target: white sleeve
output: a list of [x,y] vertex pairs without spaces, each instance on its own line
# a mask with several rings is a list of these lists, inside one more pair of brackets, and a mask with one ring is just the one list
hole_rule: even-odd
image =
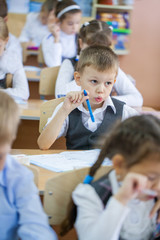
[[61,97],[57,95],[66,95],[66,85],[72,81],[73,79],[74,72],[74,68],[71,61],[69,59],[65,59],[61,65],[58,75],[56,82],[55,93],[56,98]]
[[32,13],[31,13],[27,15],[26,22],[24,28],[23,28],[21,33],[19,37],[19,41],[22,42],[27,42],[31,40],[30,35],[30,31],[32,27],[32,23],[33,25],[32,20]]
[[[67,130],[68,130],[69,122],[69,117],[67,117],[64,122],[58,136],[56,137],[59,138],[62,136],[66,136]],[[44,128],[47,126],[57,113],[58,111],[62,106],[63,102],[61,102],[55,109],[51,117],[49,118],[48,119],[46,124]]]
[[13,75],[12,88],[8,88],[3,90],[10,95],[12,95],[12,96],[21,98],[25,100],[28,100],[29,96],[29,88],[27,79],[25,73],[23,66],[22,68],[16,70]]
[[143,99],[141,94],[140,93],[127,76],[119,67],[116,83],[115,82],[114,87],[118,95],[119,96],[112,96],[115,98],[121,101],[123,101],[128,105],[133,107],[136,106],[142,106],[143,104]]
[[99,197],[93,188],[88,184],[79,184],[75,190],[72,195],[74,202],[77,206],[77,216],[75,226],[78,236],[78,240],[98,240],[96,239],[104,240],[108,239],[109,240],[118,240],[119,238],[121,228],[124,221],[129,211],[128,207],[123,205],[113,197],[111,197],[107,204],[105,209]]
[[45,64],[49,67],[51,67],[60,66],[62,61],[62,47],[60,42],[56,43],[54,43],[54,37],[50,35],[48,35],[44,37],[42,41],[42,49],[45,62]]
[[139,115],[139,113],[133,108],[132,108],[125,104],[123,108],[122,120],[124,120],[130,117],[137,115]]

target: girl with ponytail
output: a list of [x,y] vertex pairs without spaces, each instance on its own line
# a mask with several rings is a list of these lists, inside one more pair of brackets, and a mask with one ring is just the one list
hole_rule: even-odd
[[[160,235],[159,226],[160,218],[157,212],[160,207],[160,126],[160,120],[153,116],[149,115],[143,115],[139,116],[135,116],[117,124],[107,135],[98,159],[91,168],[83,183],[79,184],[74,191],[72,195],[73,201],[70,205],[67,219],[62,224],[62,229],[61,234],[63,235],[72,228],[74,224],[78,235],[79,240],[140,240],[160,239]],[[113,170],[98,180],[94,182],[94,176],[106,157],[110,158],[113,163]]]

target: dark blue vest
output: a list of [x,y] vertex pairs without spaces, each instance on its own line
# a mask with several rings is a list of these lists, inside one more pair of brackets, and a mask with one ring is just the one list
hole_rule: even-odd
[[99,137],[104,135],[114,122],[122,118],[123,108],[123,107],[125,103],[113,98],[112,99],[112,100],[116,109],[116,113],[114,113],[112,107],[108,106],[105,113],[104,118],[102,122],[95,132],[93,132],[89,130],[83,125],[82,120],[82,112],[77,109],[77,108],[72,111],[69,115],[69,125],[68,130],[66,136],[66,141],[67,149],[80,150],[87,150],[95,148],[99,148],[98,141]]

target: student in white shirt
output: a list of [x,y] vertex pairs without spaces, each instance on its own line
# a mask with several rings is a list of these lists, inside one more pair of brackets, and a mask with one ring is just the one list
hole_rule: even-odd
[[[15,98],[20,98],[26,100],[29,98],[29,88],[28,83],[23,66],[21,61],[18,57],[15,51],[10,51],[10,49],[6,48],[7,43],[9,39],[9,35],[7,26],[3,18],[0,17],[0,87],[4,89],[2,90],[6,92],[10,95]],[[6,74],[8,74],[9,73],[13,75],[12,86],[12,88],[6,88]]]
[[[81,53],[78,63],[77,70],[74,74],[76,82],[81,87],[81,91],[68,93],[65,98],[64,102],[57,106],[53,115],[44,129],[38,139],[38,144],[41,149],[48,149],[53,144],[57,137],[66,136],[67,149],[81,149],[81,150],[94,148],[97,142],[98,137],[104,134],[117,119],[124,119],[136,114],[137,112],[120,101],[109,97],[115,82],[118,69],[118,59],[116,54],[109,48],[105,46],[92,46],[84,49]],[[86,99],[89,99],[95,120],[95,122],[92,122],[87,106]],[[84,96],[84,88],[87,92],[89,96]]]
[[[152,240],[158,240],[160,236],[160,227],[155,225],[160,222],[160,217],[156,214],[160,207],[160,202],[159,198],[160,194],[160,119],[150,115],[142,115],[140,116],[135,116],[118,123],[105,137],[105,141],[97,161],[91,168],[83,183],[78,185],[72,194],[72,197],[75,205],[70,206],[70,211],[67,218],[62,225],[62,236],[73,227],[74,221],[79,240]],[[110,158],[113,163],[113,170],[93,183],[94,176],[106,157]]]
[[[19,59],[21,59],[22,62],[22,49],[21,45],[19,41],[13,34],[9,33],[9,39],[6,45],[6,49],[17,54]],[[2,17],[7,24],[8,18],[8,11],[7,4],[5,0],[1,0],[0,3],[0,17]]]
[[52,67],[60,65],[64,59],[69,58],[73,58],[76,56],[77,52],[77,34],[79,30],[79,27],[81,19],[81,12],[80,8],[74,1],[70,0],[64,0],[58,2],[55,13],[57,20],[56,19],[56,24],[50,24],[49,28],[52,34],[50,34],[43,39],[42,44],[42,48],[45,62],[48,67]]
[[[112,42],[112,31],[109,26],[109,25],[104,22],[96,20],[93,20],[84,24],[83,24],[80,30],[79,37],[79,45],[80,49],[83,49],[88,46],[95,45],[100,45],[111,46]],[[119,67],[118,71],[117,80],[114,86],[114,90],[116,91],[117,95],[118,96],[113,96],[117,99],[123,101],[130,106],[142,106],[143,102],[143,99],[141,94],[140,93],[132,83],[125,73],[122,71],[120,67]],[[64,60],[60,68],[56,83],[55,93],[56,97],[60,97],[65,95],[70,91],[78,91],[80,88],[77,86],[73,76],[74,70],[76,63],[77,59],[71,61],[67,59],[65,60]]]
[[40,13],[38,13],[32,12],[28,14],[26,21],[26,23],[23,29],[19,38],[20,42],[25,42],[27,43],[27,47],[31,47],[36,46],[34,47],[39,47],[41,43],[43,38],[50,33],[48,27],[48,21],[49,23],[52,17],[53,23],[54,21],[54,13],[57,2],[57,0],[46,0],[42,5]]

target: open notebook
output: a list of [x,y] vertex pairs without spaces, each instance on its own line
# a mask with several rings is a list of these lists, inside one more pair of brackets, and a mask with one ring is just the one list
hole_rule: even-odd
[[[58,154],[53,154],[33,155],[23,155],[23,159],[24,161],[24,157],[32,164],[36,165],[41,167],[52,171],[59,172],[67,171],[79,168],[87,167],[92,166],[95,161],[97,160],[100,150],[98,149],[93,149],[95,150],[79,151],[68,151],[62,152]],[[108,166],[112,165],[112,162],[108,159],[106,158],[103,164],[104,165],[108,165]],[[21,159],[20,155],[13,155],[13,157],[19,160]]]

